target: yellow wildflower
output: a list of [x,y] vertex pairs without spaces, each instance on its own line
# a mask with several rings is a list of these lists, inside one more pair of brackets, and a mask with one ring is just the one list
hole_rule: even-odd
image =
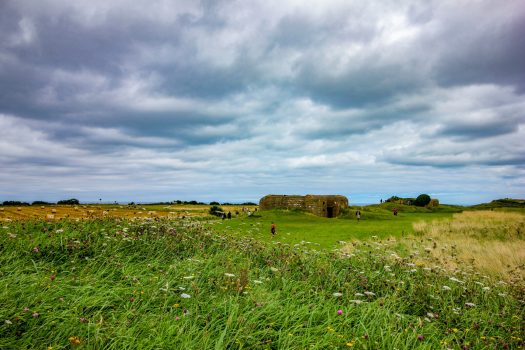
[[73,346],[81,344],[81,341],[79,337],[77,336],[72,336],[68,338],[69,341]]

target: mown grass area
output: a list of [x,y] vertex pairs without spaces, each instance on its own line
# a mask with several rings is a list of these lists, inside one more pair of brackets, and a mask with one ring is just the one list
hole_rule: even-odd
[[[399,237],[408,235],[413,233],[413,223],[419,221],[430,221],[443,218],[450,218],[454,212],[458,212],[462,207],[441,206],[441,208],[432,210],[410,206],[387,204],[358,207],[350,207],[347,213],[337,218],[324,218],[300,211],[292,210],[276,210],[257,212],[250,217],[244,216],[230,220],[217,221],[213,228],[220,232],[236,235],[253,237],[263,241],[277,241],[292,245],[305,241],[321,248],[331,248],[343,242],[348,242],[355,240],[369,239],[373,236],[383,238],[392,236]],[[270,226],[273,221],[277,227],[277,234],[273,237],[270,232]],[[354,213],[358,208],[361,212],[361,218],[358,222]],[[398,215],[394,216],[392,211],[394,207],[398,208]]]
[[[205,221],[160,219],[152,220],[136,220],[106,218],[82,221],[64,220],[58,222],[32,221],[4,223],[0,230],[0,320],[0,349],[136,349],[414,349],[480,349],[523,348],[524,292],[522,286],[504,282],[468,269],[451,271],[438,266],[424,266],[419,255],[399,256],[396,247],[378,239],[354,244],[349,251],[316,250],[306,243],[291,246],[270,243],[237,234],[218,234]],[[249,225],[262,218],[236,220]]]

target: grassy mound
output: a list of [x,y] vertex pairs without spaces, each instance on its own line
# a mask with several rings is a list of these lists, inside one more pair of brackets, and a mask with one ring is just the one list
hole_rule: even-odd
[[312,250],[307,242],[293,246],[267,243],[254,239],[212,232],[206,223],[183,220],[132,221],[123,219],[50,222],[39,221],[12,222],[0,229],[0,278],[3,287],[0,293],[0,349],[48,348],[125,349],[129,348],[158,349],[324,349],[355,348],[360,349],[515,348],[523,347],[524,296],[521,287],[495,281],[477,274],[458,270],[454,275],[438,267],[422,267],[412,258],[401,258],[378,242],[356,245],[349,251]]

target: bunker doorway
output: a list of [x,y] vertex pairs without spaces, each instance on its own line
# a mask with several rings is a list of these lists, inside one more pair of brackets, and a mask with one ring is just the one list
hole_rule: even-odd
[[333,218],[334,216],[334,207],[330,207],[332,206],[328,207],[327,208],[327,218]]

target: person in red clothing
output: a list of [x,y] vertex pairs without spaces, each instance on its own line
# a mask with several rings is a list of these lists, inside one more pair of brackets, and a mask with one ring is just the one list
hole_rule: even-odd
[[272,222],[271,226],[271,230],[272,236],[274,236],[276,232],[276,225]]

